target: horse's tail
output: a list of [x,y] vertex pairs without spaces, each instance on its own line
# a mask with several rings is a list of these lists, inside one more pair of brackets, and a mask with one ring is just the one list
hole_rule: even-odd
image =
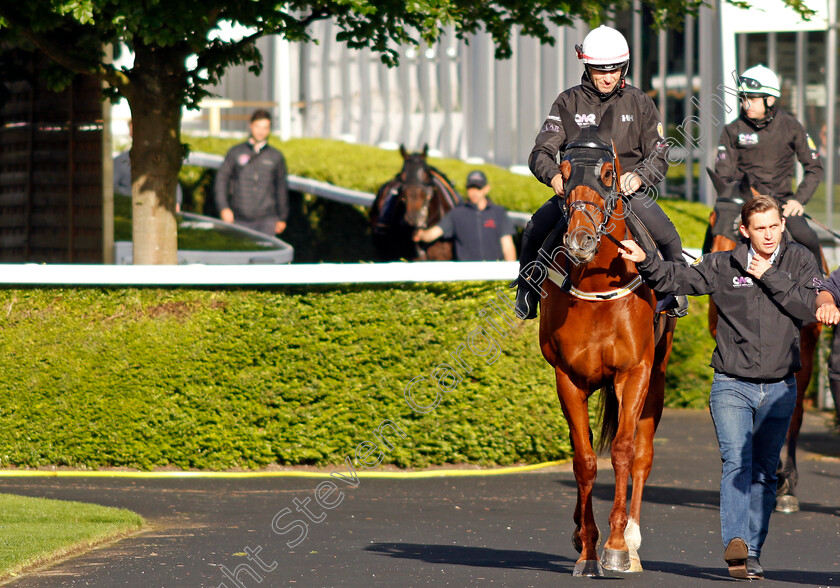
[[613,383],[609,383],[602,391],[599,405],[599,409],[601,420],[601,429],[595,450],[599,453],[611,445],[616,435],[618,427],[619,405]]

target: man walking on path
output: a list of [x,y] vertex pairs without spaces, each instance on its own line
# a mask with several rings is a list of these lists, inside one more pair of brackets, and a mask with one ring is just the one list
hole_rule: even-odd
[[761,579],[765,575],[759,560],[774,506],[777,482],[776,469],[796,401],[796,383],[794,375],[800,368],[799,329],[805,324],[815,321],[816,287],[822,274],[807,248],[787,238],[782,210],[777,200],[768,196],[756,196],[742,206],[740,232],[744,239],[733,251],[713,253],[702,257],[689,266],[661,260],[631,240],[621,242],[626,248],[620,255],[636,264],[641,275],[653,289],[674,294],[710,295],[718,310],[719,317],[715,348],[711,362],[714,373],[709,402],[722,460],[720,495],[721,532],[730,576],[738,578]]

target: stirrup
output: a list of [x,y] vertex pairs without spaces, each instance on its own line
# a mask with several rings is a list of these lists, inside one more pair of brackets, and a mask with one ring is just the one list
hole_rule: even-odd
[[686,295],[675,295],[676,306],[666,311],[667,315],[674,318],[680,318],[685,317],[688,313],[689,302]]

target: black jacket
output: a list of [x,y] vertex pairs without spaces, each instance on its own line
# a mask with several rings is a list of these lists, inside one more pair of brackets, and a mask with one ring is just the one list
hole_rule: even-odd
[[[743,111],[740,117],[725,127],[720,138],[714,170],[727,181],[739,181],[745,172],[754,186],[762,194],[767,194],[783,200],[793,197],[804,205],[810,200],[823,177],[823,165],[816,146],[800,123],[791,115],[778,109],[773,119],[767,124],[757,123],[747,118]],[[804,168],[804,176],[794,195],[792,186],[797,158]]]
[[718,310],[716,345],[710,364],[716,371],[735,377],[759,380],[780,380],[800,370],[799,331],[802,325],[815,321],[816,286],[821,275],[813,256],[807,248],[789,239],[785,233],[778,256],[771,267],[757,280],[746,272],[749,243],[743,240],[733,251],[712,253],[702,257],[689,266],[663,261],[650,254],[637,267],[647,283],[656,291],[695,295],[710,294]]
[[623,172],[635,171],[642,179],[644,187],[658,184],[665,176],[668,166],[666,159],[667,147],[657,109],[649,96],[633,86],[619,88],[606,98],[594,88],[588,77],[584,74],[581,83],[561,93],[552,104],[550,112],[537,137],[529,159],[529,167],[537,179],[550,186],[551,180],[559,171],[557,156],[566,146],[566,134],[559,116],[559,104],[574,115],[579,126],[599,125],[604,112],[612,105],[615,118],[613,126],[613,138]]
[[840,267],[831,273],[826,280],[822,280],[818,286],[817,290],[818,292],[825,291],[829,292],[834,299],[835,305],[840,305]]
[[216,205],[219,211],[229,207],[233,212],[235,219],[250,221],[272,218],[285,222],[288,215],[287,177],[285,160],[281,152],[266,144],[257,154],[249,141],[232,147],[228,152],[216,175],[215,188]]

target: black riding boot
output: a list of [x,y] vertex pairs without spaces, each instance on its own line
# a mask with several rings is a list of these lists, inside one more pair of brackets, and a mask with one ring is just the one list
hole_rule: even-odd
[[517,287],[515,306],[515,314],[522,320],[534,319],[537,314],[537,307],[541,294],[541,285],[546,273],[536,268],[534,263],[538,257],[540,248],[548,235],[565,218],[560,207],[559,197],[555,195],[537,210],[527,224],[523,232],[520,249],[519,268],[519,273],[516,279],[511,283],[509,287]]
[[[674,295],[675,302],[673,306],[666,311],[667,315],[677,318],[685,317],[688,314],[689,302],[687,295]],[[683,264],[687,264],[682,254],[682,249],[681,242],[677,241],[678,245],[676,247],[672,246],[661,247],[664,259]]]
[[537,307],[541,285],[541,280],[537,281],[537,272],[529,272],[527,267],[537,259],[539,249],[539,245],[533,247],[533,243],[539,241],[532,236],[532,224],[530,220],[522,234],[519,264],[519,273],[516,279],[511,283],[509,287],[517,287],[515,303],[515,313],[520,320],[527,320],[535,318],[537,314]]

